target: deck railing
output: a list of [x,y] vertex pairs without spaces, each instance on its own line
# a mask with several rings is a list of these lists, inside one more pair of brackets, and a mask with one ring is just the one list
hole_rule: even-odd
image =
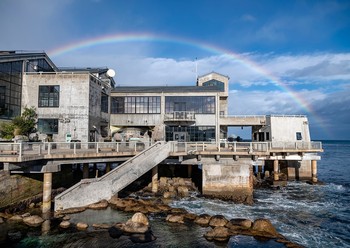
[[[113,152],[118,153],[138,153],[149,147],[153,143],[149,142],[132,141],[130,142],[32,142],[10,143],[0,143],[0,157],[11,157],[34,156],[41,156],[59,154],[70,154],[95,153],[100,154]],[[177,153],[185,153],[189,154],[197,152],[223,152],[246,153],[289,152],[315,152],[322,151],[322,142],[303,142],[299,141],[295,142],[222,142],[218,143],[212,142],[180,142],[172,141],[172,152]]]

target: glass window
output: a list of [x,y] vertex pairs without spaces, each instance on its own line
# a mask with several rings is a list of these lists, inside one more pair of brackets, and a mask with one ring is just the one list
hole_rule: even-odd
[[174,133],[186,133],[187,141],[191,142],[204,141],[210,141],[215,140],[215,126],[189,126],[185,127],[173,126],[166,126],[166,131],[165,129],[166,135],[166,141],[173,141],[174,139]]
[[165,112],[168,113],[172,113],[175,111],[183,111],[192,112],[200,114],[214,114],[215,112],[215,97],[213,96],[167,96],[165,99]]
[[296,139],[298,140],[302,140],[302,136],[301,132],[296,132]]
[[135,97],[111,97],[111,113],[114,114],[127,114],[132,113],[143,114],[147,114],[160,113],[161,103],[160,97],[137,96],[133,96]]
[[108,113],[108,95],[103,93],[102,92],[101,101],[101,112]]
[[211,80],[204,83],[203,82],[203,86],[215,86],[221,91],[225,91],[225,85],[224,83],[214,79]]
[[46,134],[58,134],[58,119],[38,119],[38,123],[37,124],[39,133],[40,132]]
[[56,86],[39,86],[39,107],[59,107],[59,96],[60,86],[58,85],[54,85]]

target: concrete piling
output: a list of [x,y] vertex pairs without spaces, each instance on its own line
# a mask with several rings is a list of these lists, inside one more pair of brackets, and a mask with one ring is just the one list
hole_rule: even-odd
[[50,172],[46,172],[45,174],[44,172],[43,193],[43,200],[42,211],[43,213],[47,213],[51,211],[51,204],[52,186],[52,173]]
[[152,192],[155,193],[158,191],[158,166],[154,166],[156,167],[153,167],[152,172]]
[[317,183],[318,179],[317,178],[317,162],[316,160],[312,160],[311,163],[312,179],[312,181],[313,183]]
[[274,160],[274,181],[278,181],[279,179],[279,174],[278,176],[279,170],[279,162],[276,158],[276,160]]

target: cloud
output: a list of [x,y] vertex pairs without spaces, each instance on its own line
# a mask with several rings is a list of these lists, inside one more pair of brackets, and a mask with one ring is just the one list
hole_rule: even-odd
[[252,16],[254,15],[248,14],[244,14],[241,18],[243,21],[252,22],[256,21],[256,17]]

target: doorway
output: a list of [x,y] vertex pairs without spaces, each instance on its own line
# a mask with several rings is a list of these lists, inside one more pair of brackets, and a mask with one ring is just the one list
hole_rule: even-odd
[[187,138],[187,132],[174,132],[173,135],[173,140],[176,141],[182,142],[186,142]]

